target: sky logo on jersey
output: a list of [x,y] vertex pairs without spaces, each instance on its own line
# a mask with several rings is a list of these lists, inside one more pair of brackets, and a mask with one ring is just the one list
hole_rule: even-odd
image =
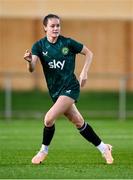
[[55,58],[53,61],[48,63],[49,67],[49,68],[54,69],[52,68],[56,69],[57,68],[62,70],[64,68],[65,60],[61,61],[63,62],[59,61],[56,62]]

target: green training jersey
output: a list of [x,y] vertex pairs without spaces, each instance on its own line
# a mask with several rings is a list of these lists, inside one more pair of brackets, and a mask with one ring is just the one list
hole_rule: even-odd
[[47,39],[47,37],[45,37],[36,42],[32,47],[32,54],[38,56],[41,62],[46,80],[48,89],[50,94],[52,98],[58,97],[59,96],[61,91],[65,88],[70,88],[80,84],[79,83],[74,73],[75,65],[75,58],[77,53],[80,53],[84,45],[70,38],[67,38],[63,36],[59,36],[56,42],[57,43],[50,43]]

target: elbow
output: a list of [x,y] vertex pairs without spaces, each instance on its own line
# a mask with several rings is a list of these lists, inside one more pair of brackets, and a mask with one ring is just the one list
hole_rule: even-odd
[[91,58],[92,59],[93,58],[93,54],[92,51],[89,50],[89,55]]
[[35,71],[33,70],[29,70],[30,73],[33,73]]
[[91,60],[92,62],[93,55],[92,51],[85,46],[84,47],[81,53],[87,57],[87,59]]
[[34,70],[29,70],[30,73],[34,72],[32,71]]
[[33,68],[29,68],[29,72],[31,73],[35,71],[34,70]]
[[93,55],[92,51],[88,50],[88,53],[87,54],[90,60],[92,61],[93,57]]

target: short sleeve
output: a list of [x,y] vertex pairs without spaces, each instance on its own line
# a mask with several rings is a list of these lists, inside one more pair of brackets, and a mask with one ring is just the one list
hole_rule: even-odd
[[70,38],[69,39],[69,46],[72,52],[76,54],[81,52],[83,48],[83,44]]
[[39,58],[40,54],[40,48],[41,50],[38,40],[37,42],[33,44],[32,49],[32,54],[38,56]]

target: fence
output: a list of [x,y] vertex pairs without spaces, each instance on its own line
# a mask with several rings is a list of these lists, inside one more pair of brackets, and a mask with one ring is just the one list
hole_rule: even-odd
[[[118,107],[115,114],[117,114],[119,119],[124,120],[128,117],[126,116],[132,116],[133,114],[133,109],[129,111],[126,108],[126,103],[127,97],[126,99],[127,90],[126,92],[127,82],[128,80],[133,78],[133,75],[131,74],[125,75],[107,74],[90,74],[89,77],[89,79],[93,80],[96,79],[109,79],[113,78],[117,79],[117,80],[119,84],[118,97],[117,102],[118,100]],[[0,78],[2,78],[4,79],[3,83],[4,91],[4,113],[3,111],[4,117],[9,119],[12,118],[13,114],[12,103],[13,98],[12,95],[12,79],[17,76],[19,78],[23,78],[24,76],[27,78],[28,78],[27,75],[26,75],[22,73],[0,73]],[[95,109],[90,111],[88,109],[88,113],[99,116],[100,115],[101,115],[105,116],[105,112],[103,112]],[[42,78],[42,75],[38,74],[36,74],[37,79],[38,78]],[[112,114],[112,110],[108,111],[108,114]],[[40,113],[38,112],[34,110],[34,114],[35,112],[37,113],[35,114]],[[24,112],[18,112],[21,114]],[[26,113],[25,116],[27,116]],[[36,77],[35,80],[36,82]]]

